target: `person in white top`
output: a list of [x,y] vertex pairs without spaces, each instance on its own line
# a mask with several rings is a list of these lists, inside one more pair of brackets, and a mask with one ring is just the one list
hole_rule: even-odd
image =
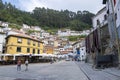
[[29,70],[28,69],[28,63],[29,63],[27,59],[26,58],[25,65],[26,67],[25,71]]

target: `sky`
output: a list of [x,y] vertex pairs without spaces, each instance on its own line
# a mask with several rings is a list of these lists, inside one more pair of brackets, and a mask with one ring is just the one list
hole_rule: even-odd
[[25,11],[32,12],[32,10],[36,7],[43,7],[51,9],[60,10],[64,10],[68,9],[70,11],[77,12],[79,10],[81,11],[86,10],[91,12],[95,14],[101,9],[106,5],[103,5],[102,2],[104,0],[3,0],[3,2],[9,2],[14,5],[18,8]]

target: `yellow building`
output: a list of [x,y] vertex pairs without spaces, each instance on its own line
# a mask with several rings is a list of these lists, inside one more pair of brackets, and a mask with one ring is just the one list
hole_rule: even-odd
[[28,53],[31,54],[39,54],[43,53],[43,42],[40,41],[40,40],[32,38],[32,37],[21,34],[14,34],[16,35],[11,35],[7,36],[6,41],[6,53],[11,54],[15,54],[19,53],[28,54]]
[[[20,34],[16,34],[12,35],[14,34],[7,36],[6,39],[6,52],[7,54],[16,55],[21,55],[19,54],[24,55],[22,57],[26,55],[32,54],[30,55],[42,54],[43,52],[43,42],[39,41],[41,40],[35,39],[27,35]],[[13,56],[12,58],[8,57],[6,57],[6,60],[13,59]]]
[[44,53],[51,54],[53,54],[53,50],[54,52],[53,47],[52,45],[47,45],[45,46],[44,47]]

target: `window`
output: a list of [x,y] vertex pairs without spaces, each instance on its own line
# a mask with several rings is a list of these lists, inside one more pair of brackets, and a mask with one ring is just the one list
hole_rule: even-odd
[[17,47],[16,53],[17,52],[21,52],[21,47]]
[[27,48],[27,53],[30,53],[30,48]]
[[18,43],[22,43],[22,38],[18,38]]
[[31,40],[28,39],[27,42],[28,45],[30,45]]
[[40,54],[40,50],[38,48],[38,54]]
[[100,21],[98,19],[97,21],[97,25],[100,25]]
[[33,49],[33,54],[35,54],[35,49]]
[[38,41],[38,47],[40,47],[40,43]]
[[104,15],[104,20],[107,20],[107,15]]
[[33,46],[35,46],[35,41],[33,41]]

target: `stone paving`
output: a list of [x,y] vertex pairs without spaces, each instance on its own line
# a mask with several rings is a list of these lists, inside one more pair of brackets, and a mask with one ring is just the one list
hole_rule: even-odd
[[61,62],[52,63],[54,64],[47,63],[43,64],[45,63],[29,64],[29,70],[27,71],[25,71],[25,65],[22,65],[22,69],[21,71],[17,71],[16,69],[16,65],[2,66],[0,66],[0,80],[88,80],[88,78],[86,76],[79,68],[75,63],[76,62],[70,61],[59,61]]
[[90,79],[91,80],[120,80],[120,70],[119,70],[116,68],[112,68],[98,69],[94,69],[91,67],[93,66],[87,63],[81,62],[75,62],[79,67]]
[[102,71],[107,72],[109,73],[120,77],[120,69],[116,68],[107,68]]
[[120,70],[116,68],[112,68],[98,69],[94,69],[93,70],[92,65],[91,65],[87,63],[82,62],[66,61],[59,61],[61,62],[52,63],[54,64],[46,63],[41,63],[29,64],[29,70],[27,71],[25,71],[25,65],[22,65],[22,69],[21,71],[17,71],[16,66],[16,65],[0,66],[0,80],[120,80]]

